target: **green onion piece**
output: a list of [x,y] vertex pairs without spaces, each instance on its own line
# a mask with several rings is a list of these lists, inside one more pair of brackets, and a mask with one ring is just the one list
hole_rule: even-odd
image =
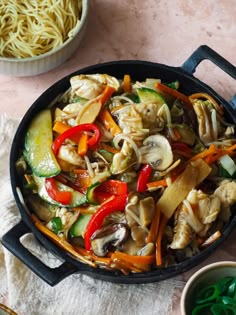
[[226,154],[226,155],[223,156],[219,159],[220,163],[222,166],[230,175],[231,177],[236,171],[236,165],[233,160],[230,156]]
[[227,291],[229,286],[232,282],[233,278],[231,277],[226,277],[222,279],[215,284],[218,285],[220,290],[220,293],[221,295],[226,294]]
[[196,303],[199,304],[201,304],[209,302],[214,300],[220,295],[221,291],[221,290],[218,284],[214,284],[216,285],[210,285],[202,289],[201,289],[197,295]]
[[212,304],[211,310],[213,315],[236,315],[236,307],[232,305],[220,304],[214,304],[213,306]]
[[230,175],[222,166],[223,165],[219,165],[218,172],[219,176],[222,177],[227,178],[231,178],[235,179],[236,177],[236,171],[232,174],[234,175]]
[[230,284],[228,288],[227,296],[228,296],[236,300],[236,278],[234,278],[232,282]]
[[220,296],[216,299],[216,303],[221,304],[226,304],[235,305],[236,307],[236,300],[233,299],[233,298],[226,296]]
[[56,234],[58,234],[62,229],[62,222],[60,217],[56,217],[52,218],[50,222],[52,225],[52,231]]
[[212,315],[212,313],[210,309],[213,304],[211,303],[207,303],[205,304],[196,306],[192,311],[192,315],[203,315],[201,314],[208,315]]
[[164,82],[164,84],[173,89],[177,90],[179,87],[179,81],[176,80],[176,81],[169,83],[165,84]]

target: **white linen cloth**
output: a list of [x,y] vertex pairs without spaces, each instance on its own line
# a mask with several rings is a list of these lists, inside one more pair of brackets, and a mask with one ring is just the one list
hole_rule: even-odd
[[[116,284],[95,280],[87,276],[78,274],[73,274],[62,281],[54,287],[49,286],[32,272],[22,263],[6,249],[0,244],[0,302],[11,308],[20,315],[77,315],[81,314],[86,315],[105,314],[119,315],[123,314],[132,315],[150,315],[155,314],[164,315],[171,314],[172,303],[175,298],[176,289],[183,286],[180,276],[160,282],[148,284],[130,285]],[[9,168],[9,155],[11,144],[18,122],[9,118],[5,115],[1,113],[0,118],[0,238],[12,227],[20,220],[20,215],[14,200],[10,185]],[[57,266],[62,263],[44,248],[40,246],[32,234],[28,234],[23,237],[22,243],[51,267]]]

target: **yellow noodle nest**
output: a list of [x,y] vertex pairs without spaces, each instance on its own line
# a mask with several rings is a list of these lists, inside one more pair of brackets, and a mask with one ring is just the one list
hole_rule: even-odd
[[5,57],[26,58],[40,55],[50,51],[60,46],[69,38],[73,36],[74,31],[80,22],[81,8],[82,7],[81,0],[0,0],[0,56]]

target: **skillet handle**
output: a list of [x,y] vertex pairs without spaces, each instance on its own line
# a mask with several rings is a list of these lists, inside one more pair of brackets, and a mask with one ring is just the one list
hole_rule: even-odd
[[31,253],[28,249],[24,247],[20,241],[20,238],[24,235],[31,232],[25,224],[21,221],[7,232],[2,238],[1,243],[30,269],[43,280],[50,285],[54,286],[65,278],[78,270],[77,268],[67,262],[62,263],[59,267],[51,268],[46,265],[40,260]]
[[230,101],[230,103],[234,111],[234,115],[236,111],[236,93]]
[[185,61],[181,67],[186,71],[192,74],[195,72],[196,68],[199,64],[203,60],[207,59],[211,61],[225,72],[231,76],[232,78],[236,79],[236,67],[229,62],[209,47],[207,45],[203,45],[196,49],[190,57]]

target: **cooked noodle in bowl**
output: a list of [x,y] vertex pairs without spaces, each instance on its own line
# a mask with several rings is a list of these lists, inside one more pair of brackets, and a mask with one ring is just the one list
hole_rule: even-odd
[[[84,32],[83,31],[88,9],[88,0],[36,0],[32,1],[28,0],[2,0],[0,3],[0,71],[5,74],[30,75],[41,73],[51,69],[65,61],[76,49]],[[79,38],[76,36],[80,33],[82,33]],[[39,60],[41,61],[39,66]]]

